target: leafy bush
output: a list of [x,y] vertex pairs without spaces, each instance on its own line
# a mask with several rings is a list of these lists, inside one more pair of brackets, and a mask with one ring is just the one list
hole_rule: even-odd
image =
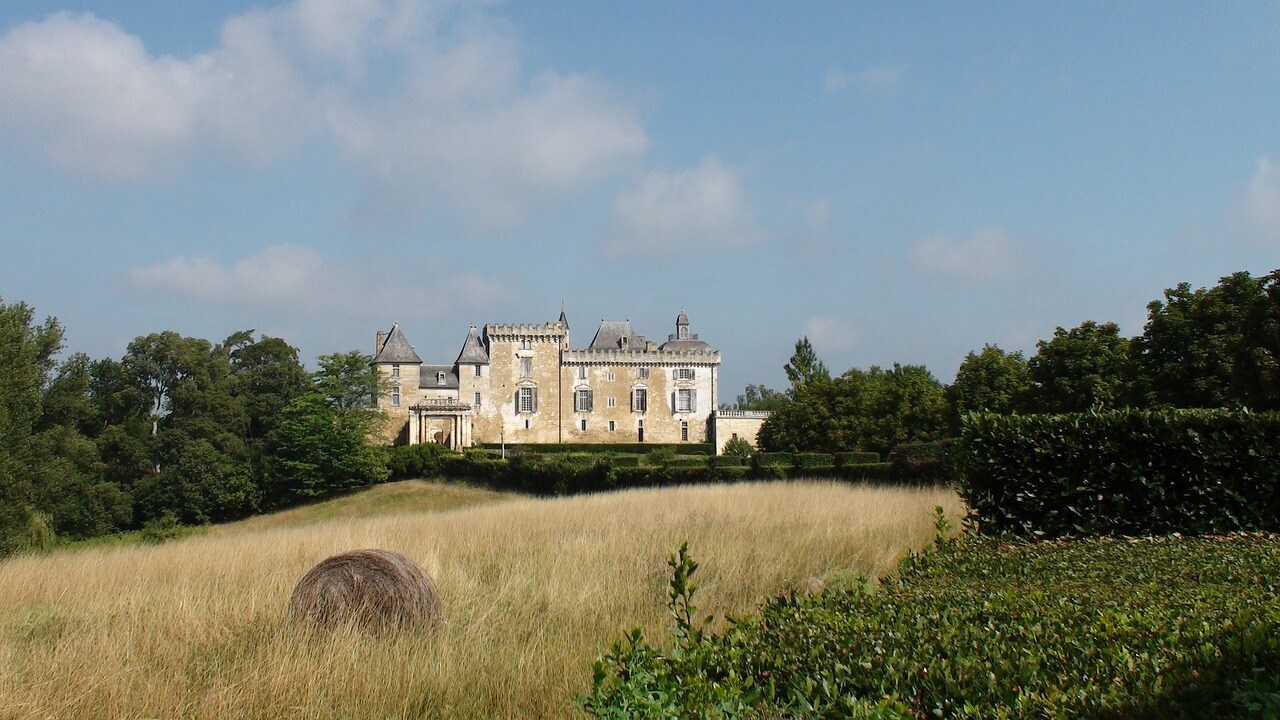
[[1211,410],[1142,411],[1121,410],[1062,415],[968,415],[955,457],[962,475],[961,489],[981,532],[1037,536],[1085,534],[1140,535],[1173,533],[1209,533],[1239,530],[1280,531],[1280,414],[1252,414],[1245,411]]
[[723,449],[722,456],[742,458],[749,458],[755,451],[750,442],[743,438],[737,437],[728,440]]
[[907,443],[896,446],[889,454],[888,461],[895,474],[901,477],[910,477],[920,481],[941,483],[948,482],[952,476],[949,454],[952,441],[947,440],[919,443]]
[[781,467],[785,468],[793,465],[792,453],[786,452],[762,452],[754,455],[753,460],[754,466],[758,468],[769,467]]
[[851,452],[841,452],[833,454],[834,465],[837,467],[845,467],[857,465],[871,464],[880,462],[880,453],[857,451]]
[[668,603],[676,620],[674,648],[656,648],[636,630],[596,663],[592,691],[582,702],[595,717],[692,717],[1067,718],[1274,718],[1280,697],[1280,537],[1254,534],[1211,538],[1167,538],[1135,542],[1098,538],[1074,542],[1013,545],[977,538],[944,542],[922,555],[913,555],[874,593],[863,584],[810,596],[791,594],[769,601],[758,616],[736,621],[722,636],[710,637],[695,626],[692,577],[697,568],[683,551],[669,563],[674,572]]
[[398,480],[418,478],[430,478],[440,475],[443,470],[443,464],[446,458],[455,457],[458,454],[437,443],[422,443],[422,444],[394,446],[388,449],[386,461],[391,480]]
[[822,467],[834,467],[834,455],[822,453],[812,453],[804,452],[794,454],[792,460],[794,467],[802,469],[810,469]]
[[[715,447],[710,443],[600,443],[526,444],[513,444],[509,443],[505,445],[507,456],[529,454],[553,454],[571,452],[583,452],[593,454],[645,454],[657,449],[670,449],[681,454],[715,455]],[[503,445],[491,443],[481,446],[489,450],[499,450]]]

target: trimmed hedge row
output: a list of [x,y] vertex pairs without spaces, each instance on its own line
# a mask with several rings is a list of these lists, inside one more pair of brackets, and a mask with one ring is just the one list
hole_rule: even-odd
[[971,415],[965,420],[960,445],[953,454],[961,476],[960,489],[981,532],[1032,537],[1088,534],[1136,536],[1175,533],[1218,533],[1241,530],[1280,531],[1280,414],[1225,410],[1181,410],[1159,411],[1116,410],[1064,415]]
[[[715,455],[715,447],[710,443],[609,443],[517,444],[507,443],[505,447],[507,456],[527,454],[560,454],[572,452],[582,452],[594,454],[647,454],[655,450],[670,449],[682,455]],[[489,443],[481,446],[489,450],[501,450],[502,445]]]
[[538,495],[562,495],[637,487],[763,479],[794,479],[827,478],[861,482],[918,484],[928,479],[897,475],[888,463],[873,463],[839,467],[832,465],[801,467],[779,465],[753,466],[746,459],[721,456],[708,458],[675,458],[662,465],[647,465],[645,456],[568,454],[516,456],[503,460],[487,452],[454,453],[437,444],[390,447],[388,461],[393,480],[439,476],[467,480],[496,489],[517,491]]

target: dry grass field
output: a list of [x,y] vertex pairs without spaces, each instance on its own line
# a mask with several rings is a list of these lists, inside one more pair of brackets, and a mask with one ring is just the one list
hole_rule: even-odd
[[[742,615],[805,576],[849,577],[851,567],[874,575],[890,570],[906,549],[922,547],[932,539],[932,507],[942,505],[955,520],[962,511],[958,497],[945,490],[856,488],[836,483],[800,482],[641,490],[561,499],[531,499],[427,483],[396,483],[324,505],[238,523],[164,545],[95,547],[0,561],[0,718],[433,718],[576,717],[575,697],[589,688],[590,661],[629,628],[639,625],[652,638],[665,634],[665,559],[685,539],[700,564],[699,611]],[[286,620],[285,607],[292,586],[311,566],[333,553],[364,547],[392,548],[416,560],[436,578],[445,604],[446,625],[433,634],[410,630],[371,637],[354,631],[307,632]]]

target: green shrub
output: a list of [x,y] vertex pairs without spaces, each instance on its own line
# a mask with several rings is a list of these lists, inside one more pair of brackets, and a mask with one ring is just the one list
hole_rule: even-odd
[[1255,534],[1201,539],[1188,537],[1132,542],[1104,538],[1020,546],[981,538],[947,542],[905,561],[897,574],[873,592],[863,583],[810,596],[791,594],[769,601],[758,616],[737,620],[722,636],[709,636],[693,622],[694,565],[683,552],[674,560],[669,605],[676,620],[673,650],[652,647],[636,630],[598,662],[584,708],[597,717],[625,717],[629,708],[659,708],[663,717],[998,718],[1271,718],[1280,702],[1280,544],[1280,538]]
[[1174,533],[1216,533],[1238,530],[1280,531],[1280,414],[1253,414],[1245,411],[1211,410],[1142,411],[1122,410],[1063,415],[972,415],[966,418],[955,457],[962,475],[960,488],[982,533],[1008,533],[1035,537],[1083,534],[1142,535]]
[[708,467],[711,457],[698,455],[693,456],[676,456],[667,464],[671,467]]
[[793,467],[793,462],[792,453],[784,452],[762,452],[754,455],[753,460],[755,467],[759,468],[768,467]]
[[841,452],[833,454],[834,465],[837,467],[846,467],[856,465],[871,464],[880,462],[880,454],[875,452],[851,451],[853,452]]
[[422,443],[422,444],[394,446],[386,449],[386,460],[390,480],[398,480],[437,477],[443,472],[445,458],[459,457],[459,454],[438,443]]
[[803,452],[793,454],[792,461],[794,467],[801,469],[809,469],[823,467],[833,467],[835,463],[832,454]]
[[735,437],[726,442],[722,452],[723,456],[742,458],[749,458],[755,451],[750,442],[743,438]]
[[[529,454],[553,454],[571,452],[583,452],[593,454],[646,454],[656,449],[668,448],[681,454],[715,455],[715,447],[710,443],[561,443],[557,444],[505,444],[507,456]],[[482,446],[486,449],[497,450],[502,445],[489,443]]]
[[750,467],[751,459],[749,456],[740,456],[723,455],[719,456],[713,456],[709,459],[711,467],[741,467],[745,468]]
[[139,532],[139,537],[144,543],[157,544],[180,538],[187,534],[189,530],[179,522],[178,517],[171,512],[166,511],[160,516],[147,521]]
[[645,457],[645,463],[651,466],[660,467],[665,467],[675,460],[676,454],[675,448],[668,446],[664,446],[653,449]]
[[946,483],[950,481],[952,476],[949,454],[952,441],[948,439],[939,441],[901,444],[894,447],[889,454],[888,461],[897,477],[922,482]]

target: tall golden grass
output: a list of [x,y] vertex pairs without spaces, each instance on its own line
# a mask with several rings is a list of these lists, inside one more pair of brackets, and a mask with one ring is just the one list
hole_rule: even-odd
[[[801,482],[642,490],[562,499],[497,501],[478,491],[483,504],[446,510],[336,519],[295,525],[255,522],[159,546],[103,547],[0,562],[0,718],[444,718],[571,717],[579,714],[574,699],[589,686],[591,660],[630,627],[641,626],[651,639],[665,633],[665,559],[685,539],[700,564],[699,612],[741,615],[805,576],[838,577],[854,569],[874,575],[890,570],[907,549],[924,546],[933,536],[931,509],[941,504],[954,519],[962,510],[958,497],[946,490],[855,488],[835,483]],[[337,552],[368,546],[398,550],[421,564],[439,583],[447,622],[436,630],[367,635],[357,631],[309,632],[287,620],[286,605],[293,584],[316,562]]]

